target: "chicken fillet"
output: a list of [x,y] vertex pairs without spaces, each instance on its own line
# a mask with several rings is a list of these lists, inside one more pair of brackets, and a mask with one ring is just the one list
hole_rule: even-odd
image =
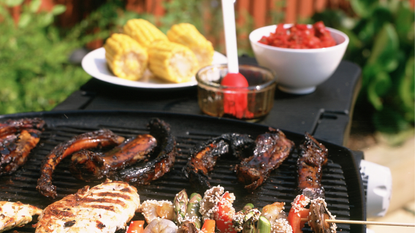
[[40,216],[35,233],[52,232],[58,233],[63,232],[86,232],[90,233],[97,232],[113,232],[125,228],[127,223],[131,220],[135,213],[140,208],[140,200],[136,187],[130,186],[127,182],[106,180],[105,182],[92,188],[86,186],[73,195],[69,195],[58,201],[46,207]]

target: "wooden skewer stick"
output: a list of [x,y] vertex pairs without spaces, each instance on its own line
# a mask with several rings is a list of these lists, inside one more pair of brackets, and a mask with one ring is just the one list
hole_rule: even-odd
[[[336,223],[351,224],[370,225],[379,225],[394,226],[411,227],[415,227],[415,224],[409,223],[400,223],[386,222],[368,221],[349,220],[330,219],[326,219],[325,221],[331,223]],[[300,220],[304,221],[308,221],[308,219],[307,218],[303,218]]]

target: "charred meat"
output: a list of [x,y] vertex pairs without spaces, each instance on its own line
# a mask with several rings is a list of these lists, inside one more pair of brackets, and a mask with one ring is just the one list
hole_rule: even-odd
[[114,232],[120,229],[124,229],[140,206],[140,199],[136,188],[125,182],[107,180],[101,184],[91,188],[88,185],[81,189],[76,194],[69,195],[60,200],[53,203],[45,208],[39,218],[36,229],[36,233],[59,232]]
[[294,144],[291,140],[287,139],[283,132],[277,129],[269,128],[269,132],[258,136],[256,140],[256,145],[253,156],[242,160],[240,164],[236,168],[238,179],[239,182],[245,185],[245,189],[252,191],[259,187],[269,176],[271,171],[279,167],[282,162],[288,157]]
[[304,143],[300,147],[300,156],[297,161],[298,171],[298,187],[300,192],[306,196],[311,199],[319,198],[324,198],[324,189],[321,184],[322,174],[322,168],[327,162],[327,158],[328,152],[324,145],[320,143],[313,137],[310,134],[306,133]]
[[48,155],[44,160],[41,167],[41,175],[37,183],[37,188],[40,193],[45,196],[54,198],[57,196],[56,187],[52,183],[52,175],[56,167],[63,159],[72,154],[80,150],[85,149],[118,145],[124,141],[124,137],[119,136],[115,134],[112,131],[105,129],[94,131],[95,132],[89,132],[76,136],[68,141],[60,144],[55,147]]
[[157,144],[156,138],[148,134],[143,134],[127,140],[109,151],[104,153],[87,150],[82,150],[77,152],[72,155],[70,169],[72,175],[78,179],[88,181],[101,179],[106,177],[108,178],[114,175],[114,172],[141,161],[148,160],[150,156]]
[[[26,130],[22,130],[19,135],[13,135],[7,139],[0,143],[1,158],[0,159],[0,175],[6,174],[10,174],[14,172],[21,166],[25,164],[32,149],[36,147],[40,139],[41,131],[36,129],[28,129]],[[11,138],[13,140],[7,140]]]
[[150,134],[156,138],[157,142],[157,146],[155,149],[154,153],[156,157],[150,161],[141,163],[137,163],[134,165],[119,171],[118,173],[114,175],[113,179],[120,180],[132,183],[136,185],[146,185],[153,181],[158,179],[166,173],[170,171],[174,164],[177,153],[176,145],[176,141],[171,132],[170,125],[160,119],[154,118],[149,123]]
[[233,154],[237,158],[245,156],[247,154],[252,154],[253,149],[255,146],[255,141],[248,136],[250,135],[231,133],[233,134],[224,134],[209,140],[201,145],[195,150],[192,151],[188,162],[183,171],[185,175],[195,187],[198,187],[204,189],[212,188],[209,181],[210,177],[210,174],[214,168],[218,159],[222,156],[229,154]]
[[35,206],[30,205],[19,202],[14,202],[0,201],[0,232],[6,231],[16,227],[20,227],[32,221],[32,216],[36,215],[40,215],[43,210]]
[[46,122],[41,119],[37,118],[30,119],[28,118],[21,119],[15,120],[10,119],[5,122],[0,124],[0,151],[1,155],[0,160],[0,175],[8,174],[12,174],[14,172],[20,167],[25,164],[32,149],[36,147],[40,139],[40,136],[43,130]]
[[39,118],[25,118],[23,119],[19,119],[15,120],[11,119],[8,120],[3,123],[0,123],[0,138],[2,138],[7,135],[18,133],[22,130],[27,129],[34,129],[43,130],[43,129],[45,125],[45,121]]

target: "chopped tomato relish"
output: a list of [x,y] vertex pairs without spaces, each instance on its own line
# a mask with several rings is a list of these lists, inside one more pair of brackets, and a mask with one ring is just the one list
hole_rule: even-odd
[[268,36],[263,36],[258,42],[268,45],[278,47],[284,48],[303,49],[311,49],[329,47],[336,45],[336,43],[322,21],[320,21],[313,24],[312,27],[309,27],[305,24],[295,24],[288,28],[284,28],[284,24],[278,24],[275,31]]

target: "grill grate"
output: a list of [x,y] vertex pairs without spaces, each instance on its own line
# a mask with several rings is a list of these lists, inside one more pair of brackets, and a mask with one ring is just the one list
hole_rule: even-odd
[[[111,117],[93,114],[94,120],[84,122],[84,118],[78,118],[79,113],[73,115],[69,122],[61,120],[60,114],[47,114],[42,116],[47,122],[47,127],[38,145],[32,152],[27,163],[13,175],[0,177],[0,200],[13,201],[19,201],[43,208],[54,201],[42,196],[36,189],[36,182],[40,175],[39,169],[42,159],[58,144],[66,141],[78,134],[103,128],[107,128],[124,137],[131,137],[138,134],[148,133],[146,125],[150,118],[146,116],[124,116],[114,115],[115,122]],[[185,188],[191,193],[192,189],[180,170],[186,164],[190,149],[212,137],[224,133],[233,132],[248,133],[255,137],[259,134],[265,132],[266,128],[258,125],[232,122],[223,122],[227,127],[222,127],[221,121],[212,123],[203,119],[197,119],[196,121],[202,120],[203,124],[199,122],[191,122],[182,117],[168,116],[170,117],[159,117],[169,123],[176,138],[179,155],[173,168],[167,175],[147,186],[137,187],[141,200],[151,199],[166,200],[173,200],[175,194]],[[271,176],[265,183],[252,193],[247,193],[237,181],[233,168],[238,161],[230,158],[220,158],[212,174],[211,184],[224,186],[226,190],[236,193],[236,200],[234,205],[237,210],[241,209],[245,204],[249,202],[260,208],[265,205],[278,201],[286,202],[286,211],[290,210],[290,204],[296,196],[296,163],[298,151],[294,150],[291,155],[277,170],[273,171]],[[330,211],[340,219],[350,219],[352,209],[360,208],[351,202],[350,193],[345,174],[344,161],[340,157],[350,156],[341,148],[325,144],[329,150],[329,162],[323,169],[322,183],[326,192],[326,200]],[[57,187],[58,196],[56,201],[69,194],[75,193],[79,189],[86,185],[94,186],[100,182],[87,183],[79,181],[72,177],[68,169],[70,159],[66,158],[59,164],[54,173],[53,182]],[[302,140],[302,135],[285,132],[288,138],[294,141],[297,147]],[[347,224],[338,224],[339,231],[346,232],[356,232]],[[35,232],[29,225],[18,229],[19,232]],[[135,124],[129,122],[140,118]],[[309,227],[304,232],[310,232]]]

